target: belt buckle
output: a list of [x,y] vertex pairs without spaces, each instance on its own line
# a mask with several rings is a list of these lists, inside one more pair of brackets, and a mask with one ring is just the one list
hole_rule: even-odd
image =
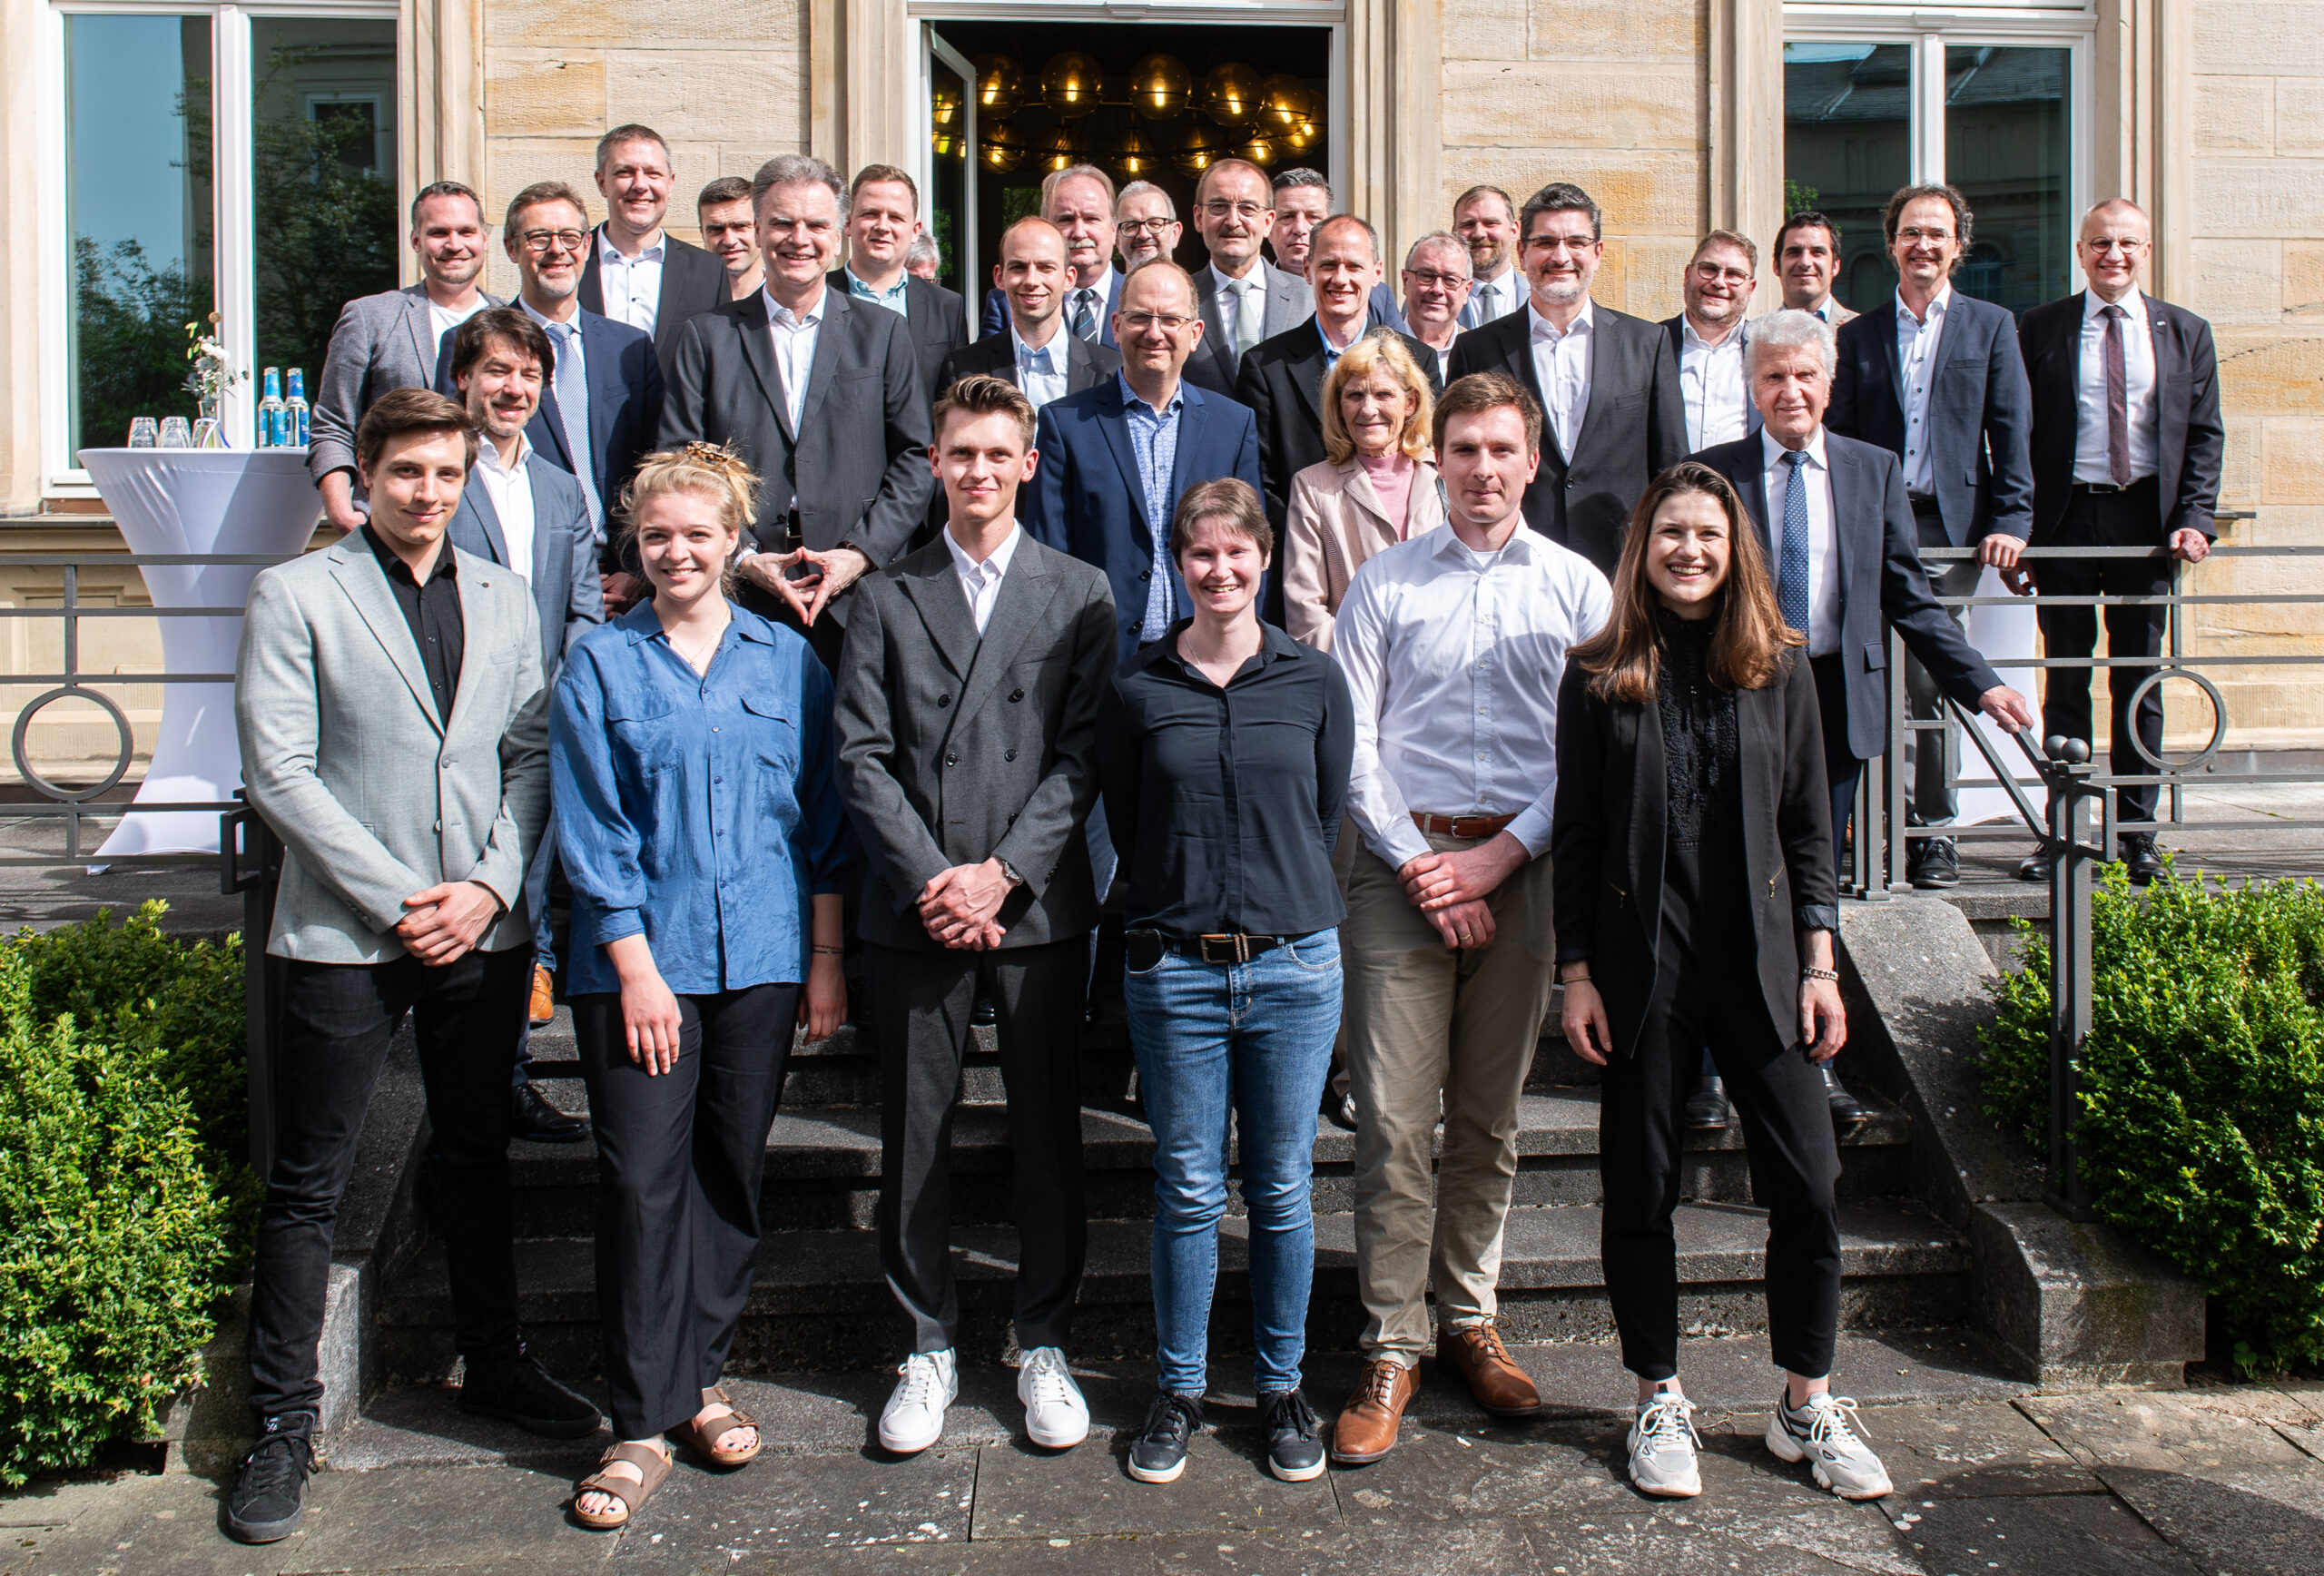
[[[1249,960],[1248,936],[1239,933],[1227,934],[1206,934],[1196,937],[1200,960],[1206,964],[1216,965],[1246,963]],[[1213,942],[1227,944],[1226,956],[1213,956]]]

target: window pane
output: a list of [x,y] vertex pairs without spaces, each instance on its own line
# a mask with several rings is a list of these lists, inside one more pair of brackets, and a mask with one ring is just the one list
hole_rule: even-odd
[[310,398],[339,311],[348,300],[395,288],[397,273],[395,22],[391,21],[261,17],[251,20],[255,306],[258,367],[304,368]]
[[969,84],[940,58],[930,54],[932,182],[929,204],[929,230],[940,252],[939,281],[969,299],[971,317],[980,311],[981,292],[969,278],[970,261],[965,247]]
[[1971,46],[1946,48],[1946,174],[1967,197],[1974,217],[1972,243],[1955,278],[1963,292],[2019,311],[2068,293],[2071,254],[2068,173],[2070,153],[2066,93],[2070,54],[2063,48]]
[[1859,312],[1893,293],[1896,277],[1883,245],[1881,212],[1891,192],[1910,180],[1911,48],[1904,44],[1787,44],[1785,47],[1786,109],[1786,213],[1816,208],[1833,219],[1840,228],[1840,260],[1833,292],[1842,304]]
[[186,391],[185,323],[204,320],[212,309],[212,217],[211,180],[211,23],[206,16],[69,15],[64,17],[68,222],[71,252],[67,370],[68,449],[123,445],[134,416],[193,415],[195,399]]

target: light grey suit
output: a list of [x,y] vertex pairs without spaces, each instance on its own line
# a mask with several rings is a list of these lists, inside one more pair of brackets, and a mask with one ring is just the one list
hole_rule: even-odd
[[409,895],[448,881],[474,881],[492,890],[507,909],[478,942],[486,952],[531,945],[534,931],[524,897],[526,869],[548,813],[547,705],[537,611],[526,583],[487,560],[461,552],[456,572],[464,626],[464,654],[448,730],[439,719],[419,651],[388,581],[360,533],[323,550],[263,571],[252,586],[237,667],[236,714],[248,799],[287,848],[268,952],[312,963],[371,964],[407,955],[392,933]]
[[[312,392],[310,422],[310,471],[318,482],[330,471],[355,468],[355,429],[372,401],[399,388],[436,388],[440,350],[425,288],[416,284],[350,300],[341,310]],[[505,304],[488,293],[482,298],[488,307]]]
[[[1224,281],[1207,262],[1192,275],[1205,331],[1182,374],[1188,382],[1234,399],[1240,362],[1231,323],[1222,321],[1217,296]],[[1260,265],[1265,283],[1265,316],[1259,338],[1263,340],[1293,329],[1315,314],[1313,292],[1306,281],[1261,258]]]

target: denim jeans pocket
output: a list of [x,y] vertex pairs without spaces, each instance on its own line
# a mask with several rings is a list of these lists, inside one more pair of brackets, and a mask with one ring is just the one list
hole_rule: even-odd
[[1315,931],[1296,941],[1285,942],[1280,950],[1296,965],[1309,973],[1319,974],[1336,972],[1341,965],[1341,951],[1336,928]]

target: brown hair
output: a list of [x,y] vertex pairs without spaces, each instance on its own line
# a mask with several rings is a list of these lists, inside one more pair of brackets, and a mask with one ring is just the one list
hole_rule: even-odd
[[1763,688],[1776,682],[1786,667],[1789,648],[1804,645],[1805,637],[1784,625],[1758,535],[1728,479],[1707,466],[1689,459],[1664,470],[1649,484],[1625,527],[1621,556],[1614,574],[1612,614],[1600,632],[1572,647],[1568,655],[1589,674],[1591,692],[1606,700],[1646,704],[1657,699],[1661,642],[1656,620],[1659,597],[1645,572],[1645,557],[1655,516],[1665,500],[1686,494],[1706,495],[1718,503],[1727,518],[1729,546],[1728,576],[1715,594],[1720,598],[1707,665],[1713,683],[1727,690]]
[[1453,381],[1435,401],[1431,436],[1434,448],[1442,455],[1448,419],[1453,416],[1477,415],[1503,406],[1517,409],[1524,422],[1529,452],[1539,453],[1543,417],[1541,407],[1524,385],[1504,372],[1481,372],[1466,375]]
[[1789,234],[1794,230],[1821,228],[1831,237],[1831,249],[1837,257],[1840,247],[1841,234],[1838,224],[1820,210],[1807,209],[1797,212],[1787,217],[1779,228],[1774,241],[1773,253],[1775,260],[1779,262]]
[[[743,458],[730,448],[694,440],[676,449],[657,451],[644,457],[613,509],[619,522],[616,543],[624,547],[635,542],[639,517],[645,505],[663,497],[684,494],[707,497],[717,505],[720,520],[738,544],[754,518],[760,479]],[[734,567],[730,555],[724,582],[730,589]]]
[[1168,546],[1173,560],[1181,556],[1190,543],[1196,527],[1206,520],[1219,521],[1253,540],[1265,558],[1273,559],[1275,536],[1259,497],[1247,483],[1232,477],[1211,479],[1189,488],[1180,498],[1172,521]]
[[587,206],[575,188],[565,182],[551,180],[534,182],[525,187],[512,197],[504,216],[504,241],[513,250],[517,242],[516,225],[518,215],[530,207],[555,202],[569,203],[580,213],[585,231],[590,223]]
[[629,123],[612,128],[600,137],[595,151],[595,170],[603,174],[614,150],[627,143],[641,142],[653,143],[659,149],[665,163],[674,163],[667,142],[657,131],[640,123]]
[[711,182],[701,190],[696,200],[696,210],[737,202],[749,202],[751,195],[751,186],[749,181],[738,176],[724,176]]
[[430,389],[405,388],[390,391],[370,404],[356,431],[356,453],[359,469],[366,474],[374,469],[389,440],[412,435],[457,432],[464,438],[465,467],[474,466],[478,444],[478,433],[463,408],[453,400]]
[[450,181],[439,181],[425,186],[415,195],[410,209],[410,226],[416,233],[420,228],[422,210],[427,202],[438,198],[464,198],[476,207],[478,225],[481,228],[484,223],[480,198],[473,189],[460,182]]
[[511,345],[537,361],[544,384],[552,380],[556,352],[549,337],[533,318],[514,307],[492,307],[473,313],[456,329],[451,342],[449,372],[456,383],[469,374],[487,352],[489,340],[498,340]]
[[1706,251],[1715,244],[1726,244],[1745,253],[1750,271],[1756,273],[1759,261],[1758,249],[1753,241],[1738,231],[1727,229],[1713,229],[1701,238],[1690,257],[1689,265],[1699,261]]
[[1383,369],[1415,399],[1397,444],[1402,453],[1413,460],[1428,458],[1433,404],[1427,380],[1399,336],[1384,328],[1364,334],[1339,357],[1326,379],[1322,397],[1322,435],[1326,455],[1333,464],[1344,464],[1355,455],[1355,445],[1347,431],[1341,408],[1341,394],[1346,384]]
[[1952,184],[1940,182],[1908,185],[1898,189],[1888,201],[1882,213],[1884,236],[1889,247],[1895,244],[1903,209],[1913,201],[1923,199],[1945,201],[1953,212],[1960,251],[1955,265],[1967,256],[1973,240],[1974,216],[1965,195]]
[[916,182],[909,172],[895,165],[881,163],[866,164],[857,172],[848,187],[844,207],[851,212],[862,187],[870,182],[902,184],[910,195],[915,215],[920,209],[920,196]]
[[1488,196],[1497,197],[1502,202],[1513,224],[1518,213],[1518,204],[1508,192],[1495,185],[1479,184],[1467,189],[1455,199],[1452,208],[1456,222],[1461,209],[1480,199]]
[[1015,385],[999,377],[978,374],[959,379],[933,403],[931,427],[935,436],[934,448],[940,448],[947,419],[956,412],[972,419],[995,414],[1008,414],[1016,419],[1025,448],[1031,449],[1037,428],[1036,412],[1029,400]]

